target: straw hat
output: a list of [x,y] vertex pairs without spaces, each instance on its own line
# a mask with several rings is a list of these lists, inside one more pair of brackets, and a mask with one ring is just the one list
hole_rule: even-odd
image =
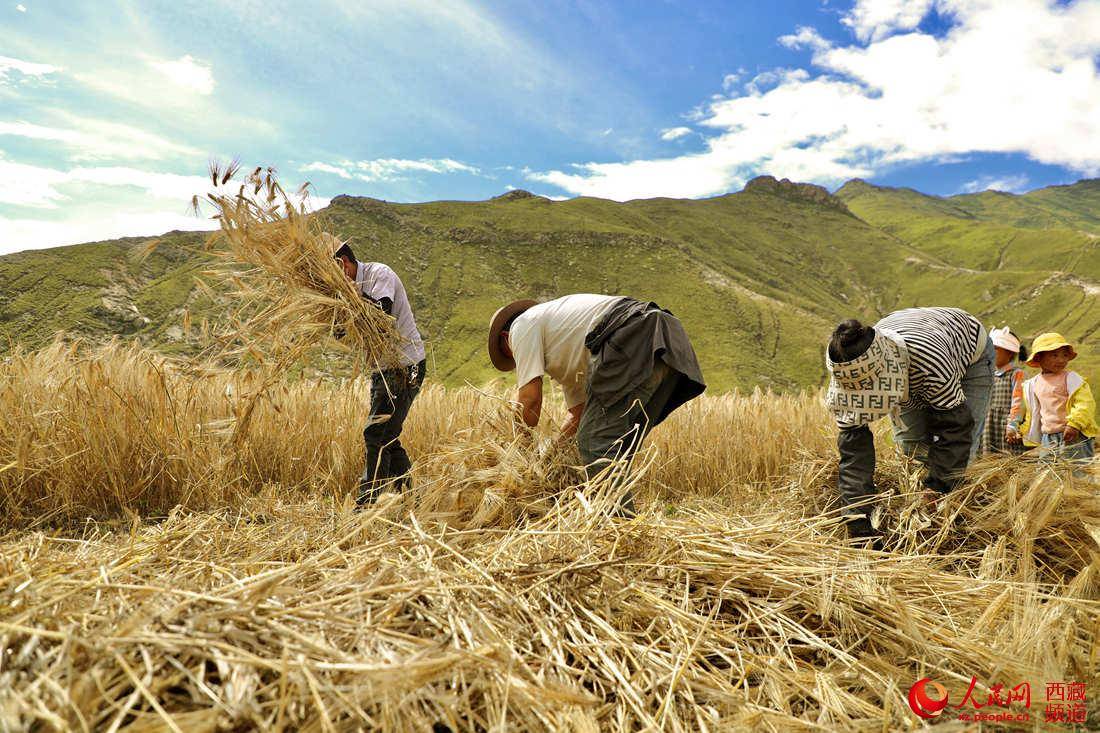
[[538,303],[531,299],[521,299],[513,302],[497,310],[491,318],[489,328],[487,346],[490,360],[495,368],[501,371],[512,371],[516,366],[513,358],[505,354],[500,345],[500,334],[512,318],[527,310]]
[[330,250],[330,254],[334,257],[339,250],[350,240],[341,240],[334,235],[328,232],[321,232],[319,238],[326,244]]
[[1037,357],[1043,352],[1055,351],[1067,345],[1070,349],[1069,361],[1077,358],[1077,353],[1073,347],[1061,334],[1054,332],[1048,332],[1037,337],[1033,343],[1032,348],[1031,357],[1027,362],[1027,366],[1038,367],[1039,365]]
[[868,424],[895,411],[906,398],[908,391],[908,354],[900,340],[887,335],[883,329],[877,328],[875,338],[865,352],[854,359],[844,362],[833,362],[826,349],[826,365],[831,377],[825,403],[841,426],[850,427]]

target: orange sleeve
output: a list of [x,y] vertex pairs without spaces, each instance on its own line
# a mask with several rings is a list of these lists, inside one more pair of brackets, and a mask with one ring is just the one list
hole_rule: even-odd
[[1025,373],[1021,370],[1016,370],[1013,375],[1013,385],[1010,410],[1008,421],[1010,424],[1019,422],[1023,404],[1023,387],[1025,380]]

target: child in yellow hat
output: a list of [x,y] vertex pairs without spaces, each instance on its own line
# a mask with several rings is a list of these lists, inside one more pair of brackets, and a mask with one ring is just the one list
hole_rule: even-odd
[[1064,337],[1057,333],[1049,332],[1036,337],[1027,365],[1041,368],[1041,373],[1025,382],[1023,399],[1010,417],[1006,441],[1013,443],[1023,442],[1026,446],[1039,446],[1047,453],[1078,461],[1088,461],[1094,456],[1094,440],[1098,430],[1095,415],[1095,402],[1087,381],[1079,374],[1067,368],[1069,362],[1077,356],[1075,349]]

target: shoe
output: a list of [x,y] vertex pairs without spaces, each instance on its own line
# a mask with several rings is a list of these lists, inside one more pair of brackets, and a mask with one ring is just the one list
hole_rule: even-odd
[[357,500],[356,498],[357,509],[361,509],[366,506],[373,505],[384,491],[385,487],[384,482],[376,481],[361,481],[359,487]]

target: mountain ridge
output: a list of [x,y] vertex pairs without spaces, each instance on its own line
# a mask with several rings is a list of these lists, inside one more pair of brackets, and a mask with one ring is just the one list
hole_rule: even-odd
[[[394,203],[340,194],[316,214],[330,230],[350,239],[358,257],[388,262],[402,276],[430,348],[429,371],[445,383],[481,382],[495,375],[482,355],[484,322],[498,305],[514,297],[550,298],[569,292],[609,292],[655,300],[681,317],[695,340],[706,375],[715,389],[769,387],[782,390],[818,386],[825,380],[821,348],[836,321],[853,316],[871,320],[892,309],[917,305],[958,305],[996,326],[1009,320],[1023,337],[1055,327],[1082,341],[1082,367],[1090,374],[1098,364],[1094,347],[1100,340],[1100,314],[1094,302],[1100,276],[1100,218],[1092,232],[1094,212],[1100,212],[1100,186],[1088,180],[1050,192],[1044,189],[994,203],[969,195],[944,198],[852,180],[832,193],[819,186],[761,176],[739,192],[701,200],[656,198],[622,202],[586,197],[557,201],[517,189],[483,202]],[[60,331],[97,340],[118,334],[173,353],[189,353],[194,347],[179,326],[183,316],[217,318],[219,309],[194,288],[193,279],[209,263],[198,249],[208,233],[175,231],[153,238],[129,238],[0,256],[0,335],[9,345],[40,346]],[[141,255],[153,239],[159,243],[147,258]]]

